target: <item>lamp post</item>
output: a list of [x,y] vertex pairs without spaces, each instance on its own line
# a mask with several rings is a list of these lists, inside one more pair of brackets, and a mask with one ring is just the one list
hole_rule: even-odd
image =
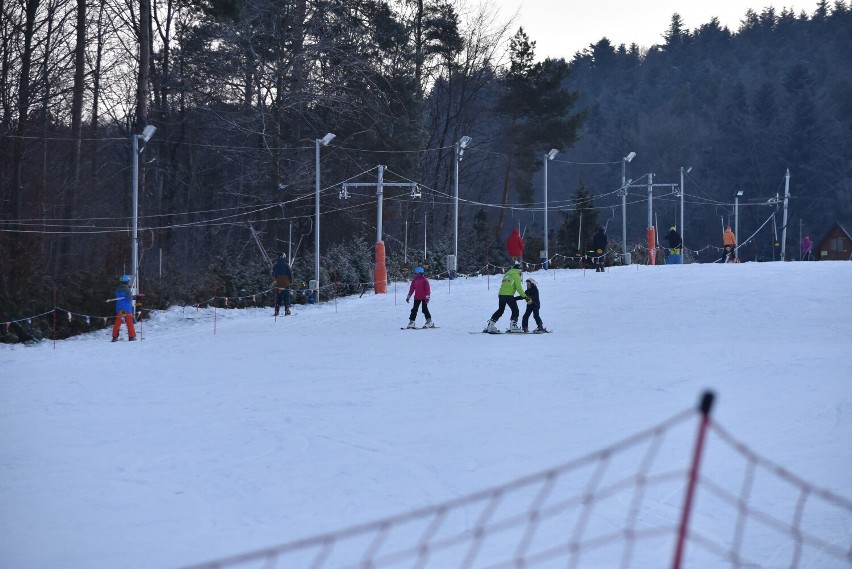
[[454,169],[454,237],[453,262],[452,264],[450,278],[454,278],[457,270],[458,250],[459,205],[459,163],[463,158],[464,150],[472,139],[468,136],[462,136],[460,140],[455,144]]
[[319,276],[320,272],[320,147],[328,145],[337,135],[328,132],[323,138],[315,140],[315,245],[314,249],[315,257],[315,301],[319,304],[320,294],[320,280]]
[[682,253],[681,259],[683,260],[683,253],[684,243],[683,245],[685,231],[684,224],[684,197],[685,193],[684,184],[684,174],[691,172],[692,168],[690,165],[684,173],[684,168],[680,166],[680,234],[682,243],[681,247]]
[[132,294],[135,294],[138,286],[138,157],[142,150],[139,149],[139,140],[142,140],[143,144],[148,142],[156,131],[156,127],[152,125],[147,125],[143,130],[141,134],[131,134],[132,154],[132,179],[131,183],[132,197],[132,233],[131,256]]
[[542,263],[542,268],[546,270],[548,267],[548,263],[549,257],[548,250],[548,162],[554,159],[558,154],[560,150],[553,148],[544,156],[545,160],[544,161],[544,247]]
[[622,184],[621,188],[622,202],[622,241],[624,260],[625,264],[628,258],[627,247],[626,211],[627,184],[626,177],[626,163],[631,161],[636,155],[636,153],[631,151],[627,156],[623,157],[622,162]]
[[740,190],[735,193],[735,224],[734,233],[736,242],[733,253],[736,258],[737,252],[739,244],[738,212],[739,200],[743,195],[745,193],[741,190]]

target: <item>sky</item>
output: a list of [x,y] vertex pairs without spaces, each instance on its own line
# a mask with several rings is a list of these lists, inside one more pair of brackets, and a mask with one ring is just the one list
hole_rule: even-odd
[[[513,567],[519,557],[535,568],[668,567],[700,419],[695,409],[705,390],[716,393],[685,550],[685,568],[729,566],[718,553],[741,555],[742,567],[794,567],[849,568],[843,557],[852,544],[852,286],[852,263],[825,261],[613,267],[606,271],[554,270],[524,273],[538,280],[547,334],[481,334],[482,326],[497,307],[498,275],[432,281],[431,310],[436,330],[402,330],[408,321],[407,282],[391,283],[387,294],[363,294],[317,305],[297,305],[294,316],[274,319],[271,308],[226,309],[174,307],[139,323],[137,342],[111,342],[107,328],[62,341],[0,347],[0,566],[18,569],[169,569],[260,551],[265,555],[216,566],[222,569],[278,569],[350,567],[394,568]],[[342,534],[337,530],[405,514],[395,522]],[[798,519],[798,534],[825,542],[797,548],[790,528]],[[312,537],[320,534],[331,548],[320,563]],[[576,566],[568,563],[567,535],[577,545]],[[398,551],[400,563],[379,563],[381,555]],[[269,550],[304,538],[304,545]],[[743,446],[726,443],[726,432]],[[462,564],[474,551],[476,563]],[[497,324],[508,327],[508,312]]]
[[797,15],[803,10],[808,14],[815,12],[816,2],[788,1],[774,3],[767,0],[735,0],[697,1],[659,0],[652,2],[637,2],[633,0],[602,0],[577,2],[572,0],[492,0],[491,4],[497,5],[505,19],[518,12],[517,26],[523,26],[530,38],[536,42],[536,59],[564,57],[568,61],[576,53],[606,37],[615,45],[636,43],[645,48],[664,42],[663,37],[675,12],[681,16],[687,29],[691,31],[717,17],[722,25],[735,32],[739,29],[740,23],[749,8],[760,14],[767,6],[774,6],[779,13],[784,8],[792,8]]

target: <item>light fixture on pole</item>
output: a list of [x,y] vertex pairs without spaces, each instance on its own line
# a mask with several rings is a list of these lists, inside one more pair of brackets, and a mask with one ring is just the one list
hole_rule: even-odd
[[468,136],[462,136],[459,141],[455,144],[454,175],[454,242],[452,266],[450,268],[450,278],[454,278],[457,270],[458,250],[459,205],[459,163],[463,158],[464,150],[472,139]]
[[628,264],[627,241],[626,214],[626,207],[627,187],[628,183],[626,180],[626,163],[631,161],[637,155],[632,151],[626,156],[622,158],[622,183],[621,187],[622,205],[622,242],[624,258],[624,263]]
[[323,138],[315,140],[315,245],[314,249],[315,259],[315,302],[319,303],[320,295],[320,280],[319,276],[320,270],[320,189],[320,146],[326,146],[337,136],[332,133],[327,133]]
[[734,256],[738,257],[737,251],[739,243],[739,239],[738,237],[739,233],[738,222],[738,215],[739,199],[743,196],[744,192],[740,190],[735,193],[735,223],[734,232],[736,243],[734,247]]
[[138,173],[138,157],[144,147],[140,151],[139,144],[139,140],[142,140],[143,144],[148,142],[156,131],[156,127],[152,125],[146,125],[141,134],[131,134],[132,154],[132,236],[131,255],[132,295],[136,293],[138,285]]
[[546,270],[549,258],[548,247],[548,162],[554,159],[558,154],[560,150],[553,148],[545,155],[544,166],[544,249],[542,255],[542,268]]
[[680,168],[680,234],[683,250],[683,241],[685,232],[684,223],[684,197],[685,193],[684,184],[684,173],[688,174],[692,169],[691,165],[684,171],[683,167]]

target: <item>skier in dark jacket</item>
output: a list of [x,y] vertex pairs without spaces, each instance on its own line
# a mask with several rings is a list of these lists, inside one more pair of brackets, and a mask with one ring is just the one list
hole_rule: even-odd
[[119,280],[121,282],[115,292],[115,298],[111,299],[116,302],[116,316],[113,327],[112,334],[112,342],[118,341],[122,321],[126,323],[128,334],[128,341],[136,341],[136,333],[133,318],[134,311],[132,290],[130,286],[131,276],[127,275],[122,275]]
[[682,256],[681,252],[682,246],[682,239],[675,227],[671,227],[670,232],[664,237],[668,241],[669,255],[667,262],[667,264],[682,264]]
[[292,272],[287,260],[286,254],[282,252],[279,258],[273,267],[272,274],[275,280],[275,307],[274,316],[278,316],[282,301],[285,308],[285,315],[291,315],[290,306],[290,286],[292,282]]
[[531,300],[527,303],[525,312],[522,318],[522,328],[523,332],[528,332],[529,317],[532,315],[537,325],[533,333],[538,333],[549,332],[544,326],[539,314],[540,304],[540,296],[536,281],[529,277],[526,281],[526,295]]
[[593,260],[596,267],[596,272],[604,272],[606,251],[608,244],[608,239],[605,232],[605,228],[603,226],[599,226],[598,231],[593,238],[592,245],[594,255]]

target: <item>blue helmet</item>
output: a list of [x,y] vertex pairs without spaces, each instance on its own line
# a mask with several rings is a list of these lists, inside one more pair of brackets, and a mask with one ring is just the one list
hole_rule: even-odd
[[127,275],[122,275],[119,280],[123,283],[129,283],[131,280],[131,276]]
[[424,268],[419,266],[414,269],[415,274],[423,274],[424,272]]

